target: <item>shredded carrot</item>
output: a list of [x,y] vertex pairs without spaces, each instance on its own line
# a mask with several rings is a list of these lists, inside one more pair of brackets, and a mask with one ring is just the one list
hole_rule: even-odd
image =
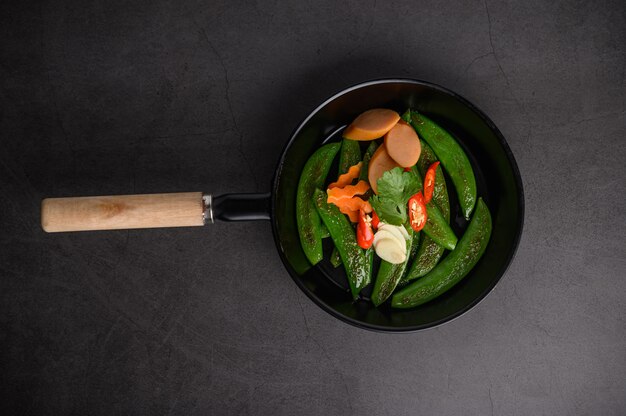
[[353,180],[359,177],[361,168],[362,166],[362,162],[359,162],[358,164],[351,166],[345,174],[340,175],[337,181],[330,184],[328,188],[330,189],[337,188],[342,188],[346,186],[351,184]]
[[363,200],[358,197],[354,197],[347,199],[341,199],[338,206],[341,212],[349,216],[351,222],[357,223],[359,218],[359,210],[362,209],[366,213],[370,213],[373,211],[371,206],[369,202]]
[[359,209],[362,209],[367,215],[372,211],[372,207],[369,202],[363,200],[356,196],[354,198],[346,199],[342,199],[338,206],[342,207],[346,207],[347,210],[359,212]]
[[356,223],[358,222],[359,216],[359,212],[357,211],[352,211],[343,206],[342,206],[339,208],[342,213],[348,215],[349,218],[351,222]]
[[359,215],[359,210],[362,209],[367,213],[372,213],[372,208],[369,202],[358,197],[358,195],[364,195],[370,189],[370,185],[365,181],[360,181],[355,185],[351,185],[352,181],[359,176],[362,162],[349,168],[348,173],[340,176],[337,182],[329,185],[327,202],[336,205],[342,213],[349,216],[351,222],[358,223]]
[[327,190],[328,198],[327,203],[335,203],[342,199],[351,198],[357,195],[362,195],[366,193],[370,188],[369,184],[365,181],[360,181],[355,185],[347,185],[341,188],[333,188]]
[[359,215],[359,210],[362,209],[366,213],[371,213],[373,210],[369,202],[356,196],[349,198],[342,198],[330,203],[332,203],[339,207],[340,212],[349,216],[351,222],[358,223]]
[[352,198],[348,198],[340,200],[334,204],[340,207],[345,207],[345,209],[352,211],[359,211],[359,209],[363,209],[367,213],[371,213],[372,208],[368,201],[364,201],[364,200],[358,197],[354,197]]

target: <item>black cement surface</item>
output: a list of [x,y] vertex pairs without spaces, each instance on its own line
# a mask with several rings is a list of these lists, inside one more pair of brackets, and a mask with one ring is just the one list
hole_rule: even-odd
[[[626,406],[626,113],[626,7],[624,2],[512,1],[393,2],[348,0],[316,2],[177,1],[3,2],[0,6],[0,376],[2,414],[231,414],[314,415],[378,414],[485,415],[622,415]],[[432,81],[456,91],[483,109],[504,133],[518,161],[526,192],[526,223],[517,257],[495,290],[467,315],[438,328],[413,334],[387,335],[350,327],[320,310],[300,292],[280,263],[268,223],[217,224],[208,228],[125,231],[48,235],[39,228],[39,203],[43,197],[188,191],[247,192],[268,191],[278,155],[294,126],[323,99],[349,84],[380,77],[407,77]]]

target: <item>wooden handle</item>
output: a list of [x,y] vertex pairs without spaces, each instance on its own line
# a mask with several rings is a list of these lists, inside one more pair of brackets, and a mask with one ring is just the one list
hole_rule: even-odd
[[178,193],[134,195],[57,198],[43,199],[41,210],[41,224],[44,231],[49,232],[101,230],[170,227],[200,226],[204,225],[202,192],[191,192],[187,193]]

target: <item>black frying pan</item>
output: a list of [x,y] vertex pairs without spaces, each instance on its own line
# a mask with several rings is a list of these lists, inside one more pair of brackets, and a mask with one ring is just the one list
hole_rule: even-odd
[[[459,316],[474,306],[490,292],[505,272],[515,253],[523,228],[524,206],[522,182],[515,160],[502,134],[488,117],[465,99],[442,87],[422,81],[402,79],[386,79],[362,83],[341,91],[321,104],[295,129],[280,157],[272,185],[272,192],[263,194],[230,194],[213,197],[199,192],[194,193],[45,199],[42,204],[42,226],[47,232],[202,225],[212,221],[270,220],[278,252],[289,274],[308,297],[331,315],[358,327],[382,331],[413,331],[438,325]],[[477,182],[478,195],[483,197],[493,216],[493,230],[491,239],[484,255],[468,276],[448,292],[433,301],[409,310],[392,309],[387,303],[376,308],[367,299],[367,289],[360,300],[352,301],[344,271],[341,267],[336,269],[327,262],[332,246],[328,238],[325,260],[312,268],[301,249],[295,214],[296,189],[302,168],[311,154],[323,143],[340,139],[342,129],[363,111],[373,108],[391,108],[401,113],[409,107],[428,115],[453,135],[465,150],[472,163]],[[459,213],[454,191],[450,189],[452,226],[458,236],[462,235],[467,223]]]

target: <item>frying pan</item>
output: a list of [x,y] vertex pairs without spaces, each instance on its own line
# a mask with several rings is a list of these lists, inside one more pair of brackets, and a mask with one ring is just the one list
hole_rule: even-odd
[[[485,297],[501,278],[512,260],[520,239],[523,226],[524,201],[521,177],[508,144],[493,122],[475,106],[450,90],[427,82],[407,79],[383,79],[358,84],[333,95],[309,114],[295,130],[280,156],[272,184],[271,193],[211,195],[199,192],[163,194],[64,198],[50,198],[42,201],[42,227],[47,232],[191,226],[201,226],[215,221],[270,220],[278,253],[286,269],[295,282],[312,301],[335,317],[358,327],[374,330],[394,332],[419,330],[435,326],[462,315]],[[440,297],[416,308],[405,310],[392,309],[387,302],[376,309],[369,301],[367,287],[360,300],[352,301],[343,267],[333,268],[328,261],[332,243],[325,238],[325,260],[312,267],[301,249],[295,213],[296,190],[301,171],[308,158],[321,144],[340,139],[342,130],[360,113],[372,108],[391,108],[401,113],[409,107],[428,115],[454,136],[465,150],[472,164],[477,181],[478,195],[483,197],[489,208],[493,219],[493,232],[485,253],[473,270],[458,284]],[[450,185],[451,211],[451,225],[459,238],[467,225],[458,209],[455,193]]]

